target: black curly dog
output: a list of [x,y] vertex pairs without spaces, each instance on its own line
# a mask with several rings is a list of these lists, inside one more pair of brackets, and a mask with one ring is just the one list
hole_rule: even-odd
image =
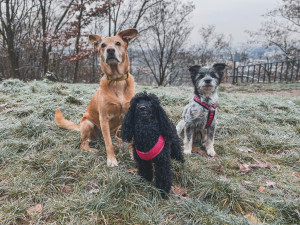
[[[130,105],[131,105],[123,121],[122,128],[122,141],[131,142],[133,138],[133,151],[138,170],[138,174],[147,180],[152,182],[153,176],[153,169],[152,162],[155,166],[155,171],[156,187],[161,190],[161,196],[166,199],[171,188],[172,183],[171,162],[171,157],[181,162],[185,162],[181,150],[180,142],[175,127],[161,106],[159,100],[156,95],[143,92],[135,95],[135,97],[131,100]],[[150,160],[144,160],[138,155],[137,150],[143,153],[149,152],[157,143],[160,136],[162,136],[165,141],[164,147],[159,154]]]

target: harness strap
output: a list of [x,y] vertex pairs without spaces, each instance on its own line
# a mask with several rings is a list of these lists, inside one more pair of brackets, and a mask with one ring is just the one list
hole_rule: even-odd
[[208,128],[211,124],[214,118],[215,114],[215,110],[210,109],[212,108],[216,109],[216,103],[215,103],[212,105],[208,105],[207,103],[203,102],[196,96],[194,96],[194,101],[201,105],[203,107],[207,109],[208,110],[209,110],[207,122],[205,128]]
[[147,161],[152,159],[156,157],[162,150],[164,148],[165,142],[165,141],[162,135],[160,135],[157,142],[152,149],[147,152],[143,152],[139,151],[136,147],[136,151],[139,157],[143,160],[147,160]]

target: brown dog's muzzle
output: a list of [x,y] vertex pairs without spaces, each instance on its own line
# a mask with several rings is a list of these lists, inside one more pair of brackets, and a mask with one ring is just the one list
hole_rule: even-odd
[[106,51],[107,54],[106,61],[107,64],[115,64],[119,62],[118,58],[116,56],[116,50],[113,48],[107,48]]

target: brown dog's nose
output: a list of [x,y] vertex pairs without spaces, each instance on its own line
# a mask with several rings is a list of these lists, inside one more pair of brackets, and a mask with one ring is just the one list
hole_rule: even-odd
[[107,51],[108,54],[112,54],[115,53],[115,49],[113,48],[108,48]]

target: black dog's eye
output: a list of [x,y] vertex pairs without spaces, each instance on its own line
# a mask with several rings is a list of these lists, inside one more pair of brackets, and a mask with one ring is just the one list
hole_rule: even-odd
[[107,44],[103,43],[101,45],[102,48],[106,47],[106,45]]
[[117,41],[116,44],[117,46],[121,46],[121,43]]

